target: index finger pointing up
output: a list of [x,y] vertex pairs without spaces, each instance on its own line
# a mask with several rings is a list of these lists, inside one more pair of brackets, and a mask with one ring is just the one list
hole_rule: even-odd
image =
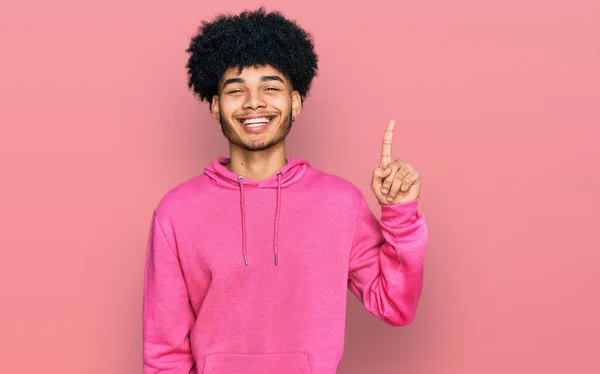
[[393,135],[395,127],[395,120],[391,120],[387,126],[384,135],[382,145],[382,152],[380,166],[382,168],[386,168],[391,161],[392,157],[392,147]]

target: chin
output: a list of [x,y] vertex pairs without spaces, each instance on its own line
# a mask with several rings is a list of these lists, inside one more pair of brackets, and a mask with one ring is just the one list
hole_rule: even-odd
[[283,142],[284,138],[280,139],[273,139],[269,141],[259,140],[258,139],[254,141],[245,142],[240,146],[244,149],[250,151],[262,151],[270,149]]

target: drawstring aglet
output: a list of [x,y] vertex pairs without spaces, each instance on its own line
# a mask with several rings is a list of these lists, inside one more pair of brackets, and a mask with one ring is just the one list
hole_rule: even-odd
[[274,259],[275,265],[278,265],[278,254],[274,254]]
[[248,265],[247,256],[246,255],[242,256],[244,257],[244,262],[247,267]]

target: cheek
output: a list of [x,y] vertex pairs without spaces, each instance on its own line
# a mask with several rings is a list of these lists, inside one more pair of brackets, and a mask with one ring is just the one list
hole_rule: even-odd
[[271,100],[270,99],[271,104],[276,108],[283,112],[284,116],[285,115],[291,110],[292,104],[291,99],[288,97],[278,97]]
[[220,109],[221,117],[225,119],[230,119],[234,112],[235,112],[241,107],[239,103],[238,103],[234,100],[222,100],[219,107]]

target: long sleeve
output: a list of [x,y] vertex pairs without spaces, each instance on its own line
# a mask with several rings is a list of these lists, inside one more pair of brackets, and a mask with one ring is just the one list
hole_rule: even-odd
[[350,256],[348,288],[364,305],[368,311],[388,324],[399,326],[409,324],[414,317],[422,290],[423,276],[423,261],[428,235],[424,216],[417,210],[418,200],[402,204],[381,206],[382,214],[380,223],[376,218],[363,198],[360,204]]
[[195,317],[190,302],[179,259],[175,250],[176,246],[171,230],[164,231],[155,212],[154,213],[147,246],[144,286],[143,322],[143,342],[144,374],[189,374],[194,365],[189,336]]

